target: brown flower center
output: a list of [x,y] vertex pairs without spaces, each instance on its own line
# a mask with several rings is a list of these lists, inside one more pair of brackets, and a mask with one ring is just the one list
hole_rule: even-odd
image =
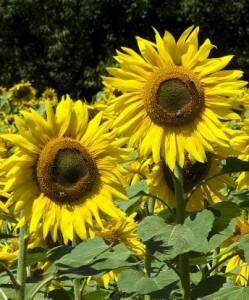
[[152,74],[145,85],[144,94],[143,98],[145,99],[145,108],[149,116],[153,122],[159,125],[172,126],[177,126],[186,124],[194,120],[199,115],[205,104],[204,90],[198,77],[193,73],[181,66],[172,66],[165,69],[159,69]]
[[50,141],[41,151],[36,168],[37,181],[41,192],[43,193],[52,200],[56,200],[62,202],[69,202],[80,199],[85,194],[90,191],[96,179],[97,171],[97,167],[95,162],[91,155],[87,151],[78,141],[70,138],[57,138]]
[[[185,162],[183,168],[183,185],[184,193],[188,193],[193,187],[204,179],[205,179],[210,167],[210,157],[211,156],[207,155],[207,162],[202,163],[197,161],[194,163],[191,162],[187,156],[186,155]],[[172,178],[170,169],[164,164],[163,167],[164,176],[167,183],[172,190],[174,190],[174,183]]]

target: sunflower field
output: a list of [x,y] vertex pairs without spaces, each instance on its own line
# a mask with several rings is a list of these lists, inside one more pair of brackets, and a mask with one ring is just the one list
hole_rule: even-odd
[[106,74],[101,77],[102,88],[92,99],[91,103],[83,98],[78,99],[67,93],[60,97],[54,88],[46,88],[39,93],[29,81],[21,81],[9,88],[0,86],[0,298],[4,300],[33,300],[52,299],[98,300],[111,299],[158,300],[162,299],[205,300],[220,299],[224,300],[245,299],[249,297],[249,99],[248,82],[243,79],[243,72],[229,67],[233,54],[217,57],[210,54],[215,47],[208,38],[199,43],[199,26],[190,26],[182,31],[177,39],[167,28],[162,36],[156,28],[152,28],[153,38],[149,40],[136,35],[137,50],[124,46],[117,50],[114,58],[116,63],[106,67]]

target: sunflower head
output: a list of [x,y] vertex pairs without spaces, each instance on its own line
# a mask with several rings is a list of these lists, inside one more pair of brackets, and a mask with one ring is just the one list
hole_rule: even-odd
[[31,100],[35,97],[36,93],[36,90],[31,86],[30,82],[25,82],[27,83],[22,83],[16,84],[11,88],[9,90],[9,94],[10,100],[15,101],[13,102],[25,101],[23,102]]
[[140,155],[147,157],[151,152],[155,164],[163,158],[168,167],[173,171],[176,161],[182,168],[184,165],[186,152],[198,162],[203,163],[207,161],[206,152],[214,152],[214,145],[229,147],[229,139],[223,128],[221,120],[239,119],[239,116],[232,110],[238,107],[238,103],[228,98],[241,94],[246,82],[239,80],[242,75],[242,71],[232,70],[223,70],[232,58],[232,55],[216,58],[208,58],[211,50],[214,47],[208,38],[199,48],[198,37],[199,29],[192,26],[184,31],[177,41],[167,30],[162,38],[155,29],[155,42],[136,37],[140,54],[129,48],[123,47],[121,51],[117,51],[116,59],[120,66],[107,69],[112,77],[103,77],[103,83],[107,86],[111,86],[121,92],[122,94],[113,100],[113,109],[116,116],[113,126],[118,128],[119,132],[129,136],[131,146],[137,147]]
[[101,228],[102,224],[100,217],[101,213],[117,218],[123,216],[122,212],[118,210],[113,201],[113,197],[126,200],[124,170],[119,164],[127,159],[130,149],[122,147],[127,139],[116,139],[116,131],[110,131],[110,122],[102,122],[102,113],[97,114],[90,122],[88,116],[88,110],[85,104],[80,101],[73,102],[67,95],[59,103],[54,112],[50,102],[46,101],[46,112],[44,118],[35,111],[22,111],[23,118],[15,118],[18,134],[6,134],[2,137],[12,142],[15,147],[15,153],[3,162],[3,170],[6,174],[6,183],[4,192],[10,192],[11,195],[6,204],[7,207],[13,206],[14,214],[18,215],[22,208],[25,214],[25,220],[30,220],[30,229],[33,233],[41,226],[44,240],[50,234],[53,241],[57,242],[60,231],[62,235],[64,244],[73,239],[75,233],[83,240],[88,238],[86,226],[92,224],[94,218]]
[[42,101],[44,101],[48,100],[52,102],[57,103],[58,101],[57,94],[55,90],[51,88],[47,88],[47,90],[46,88],[42,94]]

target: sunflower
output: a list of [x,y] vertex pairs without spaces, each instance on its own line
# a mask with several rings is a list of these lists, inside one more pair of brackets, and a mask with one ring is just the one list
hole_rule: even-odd
[[129,216],[121,217],[123,218],[112,218],[108,220],[102,220],[104,227],[100,227],[98,223],[94,222],[92,227],[90,227],[90,237],[95,235],[99,236],[103,238],[107,244],[111,244],[115,245],[121,243],[122,243],[131,251],[139,255],[143,255],[145,252],[145,246],[139,241],[137,233],[137,228],[138,224],[134,219],[137,213],[134,213]]
[[[207,205],[226,200],[226,198],[221,192],[225,187],[227,185],[232,187],[236,186],[234,182],[228,174],[225,174],[214,178],[205,182],[194,191],[188,201],[186,208],[187,211],[198,211],[202,209]],[[205,179],[220,172],[221,168],[220,165],[222,157],[213,153],[206,153],[207,161],[203,163],[196,161],[195,162],[191,161],[185,152],[185,160],[183,168],[183,185],[184,191],[187,195],[191,191],[193,187]],[[176,207],[176,202],[174,196],[174,185],[170,170],[163,160],[162,160],[154,166],[151,174],[151,184],[149,187],[151,194],[157,197],[167,204],[170,207]]]
[[47,88],[47,90],[46,88],[42,94],[42,99],[43,101],[48,100],[53,102],[56,103],[58,102],[57,94],[55,90],[51,88]]
[[116,132],[109,130],[110,123],[106,122],[101,125],[101,112],[88,123],[88,108],[80,101],[73,102],[69,96],[62,98],[54,114],[50,102],[46,101],[46,120],[34,110],[30,112],[22,111],[23,118],[16,117],[15,122],[20,133],[1,135],[6,139],[12,141],[15,146],[15,153],[3,162],[2,167],[6,174],[7,180],[4,191],[12,193],[5,206],[13,208],[14,215],[18,215],[21,210],[25,212],[24,221],[30,221],[30,228],[31,232],[36,230],[40,222],[42,222],[43,234],[44,239],[50,233],[53,241],[57,241],[58,231],[62,233],[65,245],[73,238],[74,232],[84,241],[87,237],[85,223],[92,225],[93,218],[98,222],[99,226],[103,226],[99,215],[100,211],[112,217],[120,217],[121,213],[113,203],[112,197],[117,197],[126,200],[124,189],[123,169],[118,163],[128,157],[129,148],[121,148],[127,139],[116,139]]
[[[108,220],[102,220],[104,227],[105,228],[101,228],[97,222],[94,223],[93,227],[90,228],[90,235],[96,235],[102,237],[109,246],[109,244],[116,245],[122,243],[132,252],[139,256],[141,259],[145,253],[145,245],[139,241],[138,237],[137,232],[138,223],[134,219],[137,213],[134,213],[128,216],[121,218],[112,218]],[[106,273],[100,277],[94,278],[99,282],[103,283],[104,287],[108,289],[110,282],[118,282],[118,276],[122,271],[122,269],[117,269]]]
[[127,170],[126,179],[129,186],[131,186],[137,183],[142,180],[147,180],[151,171],[151,166],[153,163],[152,159],[150,158],[143,159],[139,158],[137,158],[129,163],[125,168]]
[[[236,250],[229,252],[222,256],[221,259],[222,260],[231,254],[235,254],[233,257],[228,260],[226,265],[225,272],[228,273],[234,273],[229,278],[236,283],[242,286],[244,286],[249,285],[249,265],[245,260],[243,253],[238,253],[237,255],[235,251]],[[237,218],[236,219],[236,224],[235,231],[232,236],[229,237],[221,246],[221,253],[225,251],[227,247],[236,242],[240,241],[240,240],[244,235],[249,234],[249,225],[248,214],[246,211],[242,211],[242,216]]]
[[[242,125],[242,129],[241,134],[236,136],[232,139],[231,144],[234,148],[240,152],[238,156],[238,158],[245,161],[249,161],[249,146],[248,148],[249,142],[249,118],[247,118],[243,120]],[[241,172],[238,178],[237,177],[238,187],[240,189],[247,189],[249,186],[249,172]]]
[[172,171],[177,161],[182,168],[184,166],[185,152],[187,152],[201,163],[207,162],[206,152],[214,152],[213,144],[225,147],[229,147],[229,139],[222,129],[221,120],[238,119],[238,115],[232,111],[234,101],[229,101],[229,96],[241,94],[241,88],[247,83],[238,79],[242,76],[243,72],[238,70],[221,70],[233,59],[231,55],[218,58],[208,58],[210,52],[213,47],[208,38],[199,48],[198,43],[198,33],[199,29],[192,26],[183,32],[177,42],[167,30],[162,38],[155,29],[156,43],[137,37],[137,41],[141,56],[131,49],[123,47],[123,52],[117,51],[116,59],[121,66],[120,68],[107,68],[112,77],[103,77],[103,84],[108,84],[121,91],[122,95],[116,98],[114,106],[114,111],[119,113],[113,125],[119,127],[119,131],[130,136],[130,146],[137,146],[142,156],[146,156],[152,152],[153,159],[157,164],[162,156],[169,167]]
[[[18,254],[19,244],[18,239],[14,239],[16,238],[8,240],[6,244],[1,244],[0,242],[0,262],[6,266],[6,267],[10,267],[12,264],[17,258]],[[2,270],[1,265],[0,267],[0,273]]]
[[20,102],[27,102],[35,98],[36,92],[36,90],[31,86],[30,82],[25,82],[23,83],[15,84],[13,87],[9,89],[9,96],[11,100],[17,103]]
[[111,110],[110,102],[111,104],[116,97],[115,92],[117,91],[116,90],[110,86],[105,86],[102,90],[101,92],[97,93],[96,97],[94,98],[92,103],[88,104],[87,105],[87,106],[89,110],[89,117],[91,118],[95,116],[98,112],[103,111],[103,119],[108,120],[113,120],[114,118],[114,113],[112,108]]

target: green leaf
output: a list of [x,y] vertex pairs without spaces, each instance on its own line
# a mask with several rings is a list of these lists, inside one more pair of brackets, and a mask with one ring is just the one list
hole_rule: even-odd
[[29,266],[33,265],[38,262],[43,262],[47,260],[46,251],[45,249],[36,247],[38,248],[34,248],[28,251],[26,261],[27,266]]
[[140,223],[138,227],[138,235],[141,240],[145,242],[146,241],[150,240],[152,238],[156,235],[162,233],[164,233],[166,227],[171,225],[166,224],[164,220],[160,217],[156,216],[147,216],[149,217],[145,217]]
[[87,294],[84,294],[84,300],[104,300],[109,299],[109,297],[110,293],[107,291],[94,291]]
[[190,249],[191,251],[195,251],[202,252],[205,247],[207,243],[207,239],[208,235],[212,228],[214,220],[214,216],[211,212],[207,210],[204,210],[196,214],[194,219],[192,219],[192,216],[188,217],[185,222],[184,225],[188,227],[194,235],[194,240],[192,245]]
[[94,258],[100,254],[108,249],[108,245],[105,244],[104,240],[100,237],[96,236],[98,237],[96,237],[92,239],[88,239],[87,242],[83,242],[79,244],[69,253],[65,255],[57,262],[56,263],[57,266],[62,265],[73,267],[77,267],[80,265],[84,265],[89,263],[94,260]]
[[[137,211],[138,210],[141,197],[139,196],[135,197],[132,198],[127,201],[119,200],[120,199],[115,200],[115,203],[118,207],[129,215],[133,212]],[[138,209],[133,209],[133,208],[137,208]]]
[[172,289],[179,279],[175,272],[171,269],[161,271],[158,276],[149,278],[144,276],[140,272],[133,270],[126,270],[121,273],[119,277],[118,284],[119,289],[124,292],[129,293],[134,293],[138,294],[143,295],[149,294],[163,289],[172,284]]
[[240,241],[238,247],[244,251],[244,255],[246,263],[249,263],[249,246],[248,248],[249,242],[249,234],[247,234],[243,236]]
[[220,174],[231,173],[236,172],[249,171],[249,162],[241,160],[236,157],[228,157],[225,162],[225,163],[220,172]]
[[17,224],[18,222],[14,217],[9,214],[5,213],[6,212],[1,212],[0,214],[0,218],[4,220],[6,220],[10,223],[12,223]]
[[48,294],[49,299],[54,300],[62,300],[60,299],[66,300],[70,300],[74,299],[72,297],[66,290],[62,289],[55,289],[51,291]]
[[118,244],[112,248],[105,244],[102,238],[98,237],[93,238],[95,239],[89,239],[86,243],[82,243],[76,246],[72,251],[73,252],[67,254],[58,260],[54,262],[56,266],[60,271],[61,274],[76,274],[69,278],[75,278],[79,276],[89,276],[103,274],[109,271],[121,268],[128,267],[132,267],[138,264],[138,262],[134,262],[129,260],[131,252],[122,244]]
[[220,275],[215,275],[210,277],[200,282],[193,291],[191,300],[204,299],[201,297],[207,296],[216,292],[220,290],[225,282],[226,282],[226,278],[224,276]]
[[202,252],[205,248],[208,242],[207,237],[211,230],[214,219],[213,214],[207,210],[202,210],[204,211],[192,215],[186,219],[184,225],[170,225],[165,223],[161,218],[154,216],[147,217],[138,225],[138,237],[146,244],[152,255],[156,256],[160,259],[171,259],[182,253],[193,251]]
[[2,97],[0,99],[0,108],[2,106],[7,102],[8,98],[8,92],[4,92],[6,93],[3,93]]
[[236,285],[232,286],[230,285],[226,286],[224,285],[222,289],[221,289],[217,292],[201,298],[203,300],[238,300],[249,299],[249,287],[235,286]]
[[207,209],[212,211],[215,217],[215,219],[213,227],[213,231],[217,232],[217,233],[225,229],[233,218],[240,216],[241,212],[241,208],[237,205],[234,203],[230,201],[224,201],[215,204],[207,208]]
[[53,262],[57,261],[61,259],[61,257],[65,256],[65,255],[70,253],[74,248],[69,246],[60,246],[53,248],[46,253],[46,255],[49,261]]
[[127,193],[127,195],[129,199],[134,197],[138,195],[148,195],[149,193],[149,192],[146,180],[142,180],[137,183],[131,186],[126,189]]
[[234,220],[232,220],[227,227],[222,231],[217,234],[214,234],[210,239],[208,242],[207,247],[206,245],[205,251],[206,253],[218,247],[220,247],[221,243],[223,242],[232,235],[235,229],[235,226],[236,224]]

